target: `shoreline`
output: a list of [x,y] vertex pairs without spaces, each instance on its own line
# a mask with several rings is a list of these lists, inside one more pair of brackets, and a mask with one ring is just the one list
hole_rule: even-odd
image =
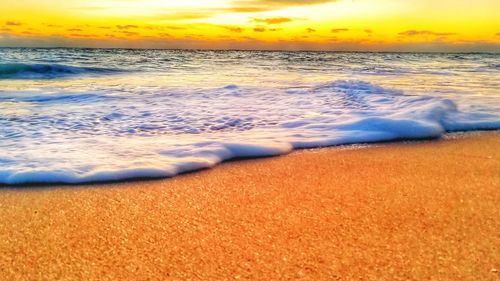
[[9,186],[0,188],[0,253],[0,272],[9,279],[102,279],[282,279],[293,278],[309,280],[380,279],[460,279],[493,280],[499,277],[500,261],[499,209],[500,165],[500,133],[495,131],[447,135],[440,140],[368,144],[357,150],[357,145],[299,150],[284,156],[223,162],[213,168],[176,176],[172,178],[72,186]]
[[35,182],[8,184],[0,183],[0,189],[48,188],[67,187],[87,187],[97,185],[103,185],[126,184],[137,182],[160,181],[174,178],[204,171],[216,168],[227,163],[236,163],[240,162],[265,159],[286,156],[292,154],[310,151],[334,149],[342,150],[347,149],[360,149],[378,147],[382,145],[414,144],[416,143],[437,141],[450,140],[476,136],[484,134],[491,134],[500,133],[500,130],[496,129],[492,130],[483,130],[467,131],[449,132],[445,133],[439,137],[435,137],[416,139],[401,139],[382,141],[354,143],[326,146],[322,146],[306,148],[294,148],[289,152],[283,154],[269,155],[250,157],[240,157],[230,158],[217,163],[210,167],[189,170],[178,173],[172,176],[162,177],[137,177],[122,179],[71,183],[63,182]]

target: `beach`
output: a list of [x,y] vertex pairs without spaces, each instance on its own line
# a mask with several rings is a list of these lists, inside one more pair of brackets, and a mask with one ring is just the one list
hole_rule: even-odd
[[227,162],[212,169],[182,175],[169,179],[72,186],[48,186],[4,187],[0,189],[0,275],[6,280],[272,280],[280,279],[333,280],[496,280],[500,277],[500,192],[500,132],[487,132],[449,135],[440,140],[376,144],[301,150],[279,157]]

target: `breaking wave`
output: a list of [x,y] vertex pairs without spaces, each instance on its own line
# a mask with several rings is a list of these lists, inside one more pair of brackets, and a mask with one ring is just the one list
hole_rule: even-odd
[[120,70],[104,68],[88,67],[80,67],[56,64],[34,64],[12,63],[5,64],[0,64],[0,79],[51,79],[85,74],[89,75],[94,74],[112,74],[120,71]]
[[[133,178],[168,177],[181,173],[210,167],[232,158],[259,157],[285,154],[295,149],[361,143],[369,143],[394,140],[436,138],[447,132],[500,128],[500,115],[494,111],[475,110],[461,111],[453,100],[436,97],[408,95],[401,91],[382,87],[368,82],[339,80],[333,82],[320,84],[302,91],[291,89],[279,94],[275,88],[250,88],[233,85],[203,90],[204,95],[185,87],[182,94],[163,90],[152,94],[146,99],[132,95],[111,100],[109,94],[67,93],[55,95],[32,95],[28,93],[5,97],[11,102],[15,101],[48,109],[45,114],[21,116],[0,116],[0,135],[8,136],[0,146],[0,183],[7,184],[40,183],[78,183],[123,180]],[[109,100],[115,107],[109,107]]]

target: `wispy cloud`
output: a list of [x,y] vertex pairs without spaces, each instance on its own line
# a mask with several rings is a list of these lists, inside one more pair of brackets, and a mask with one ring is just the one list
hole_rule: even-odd
[[275,17],[273,18],[257,18],[253,19],[253,21],[261,23],[265,23],[270,25],[273,24],[280,24],[289,22],[293,21],[293,19],[285,17]]
[[227,29],[229,31],[237,33],[242,33],[244,30],[245,29],[237,26],[223,26],[223,28]]
[[119,33],[124,34],[126,36],[132,36],[139,35],[139,33],[138,32],[134,32],[125,30],[121,31],[119,31]]
[[335,29],[331,29],[331,33],[338,33],[350,31],[349,30],[348,28],[333,28]]
[[99,36],[95,34],[84,34],[74,33],[69,35],[70,37],[87,38],[98,38]]
[[117,28],[121,30],[124,30],[138,28],[138,26],[136,25],[116,25],[116,29]]
[[172,30],[184,30],[188,28],[181,26],[180,26],[166,26],[165,28]]
[[160,20],[171,21],[193,20],[209,18],[217,14],[218,14],[217,10],[209,9],[205,10],[199,11],[184,11],[163,13],[156,16],[156,18]]
[[6,20],[5,25],[10,26],[20,26],[23,24],[20,22],[11,21],[7,21]]
[[310,28],[311,27],[307,28],[306,29],[307,34],[308,33],[312,33],[316,32],[316,29]]
[[398,35],[403,36],[438,36],[442,37],[445,36],[449,36],[456,35],[456,33],[442,32],[437,32],[426,30],[409,30],[402,32],[398,33]]
[[233,12],[243,12],[241,13],[259,12],[273,10],[284,8],[292,6],[302,6],[309,5],[322,4],[332,2],[336,2],[339,0],[236,0],[232,1],[233,5],[229,10]]

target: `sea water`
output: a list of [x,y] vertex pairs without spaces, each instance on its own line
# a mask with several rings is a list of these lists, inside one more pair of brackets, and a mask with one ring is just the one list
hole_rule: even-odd
[[184,172],[211,167],[225,160],[243,157],[256,157],[286,154],[294,149],[397,140],[436,138],[447,132],[500,129],[500,54],[347,53],[325,52],[211,51],[96,49],[41,49],[1,48],[0,53],[0,184],[47,183],[78,183],[152,177],[169,177]]

